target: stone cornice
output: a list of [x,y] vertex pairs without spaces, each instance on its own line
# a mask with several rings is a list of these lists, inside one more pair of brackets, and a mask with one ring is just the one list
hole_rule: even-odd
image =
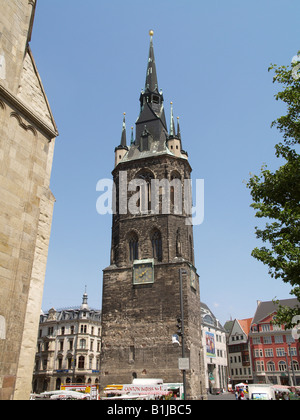
[[20,112],[26,117],[38,128],[48,137],[50,141],[54,138],[56,138],[59,134],[57,130],[50,127],[43,121],[39,117],[35,115],[31,109],[27,107],[27,106],[0,84],[0,96],[11,104],[11,106]]

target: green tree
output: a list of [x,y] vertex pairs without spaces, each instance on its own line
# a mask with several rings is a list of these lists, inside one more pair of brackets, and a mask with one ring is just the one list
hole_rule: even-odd
[[[283,85],[284,89],[275,95],[276,100],[282,100],[286,105],[287,113],[274,121],[271,126],[277,128],[283,136],[283,141],[275,146],[276,157],[282,159],[283,163],[275,172],[271,172],[265,165],[262,169],[260,175],[252,175],[247,185],[250,190],[253,201],[251,205],[256,211],[255,217],[268,220],[263,228],[255,228],[257,238],[263,241],[264,246],[255,248],[251,255],[269,267],[269,274],[274,278],[280,278],[286,283],[290,283],[291,287],[290,294],[295,296],[300,304],[300,157],[299,153],[300,137],[300,50],[298,56],[299,60],[293,60],[290,66],[283,66],[271,65],[269,71],[274,70],[273,82]],[[293,326],[292,318],[300,313],[300,306],[294,309],[280,307],[276,322],[285,324],[288,329]]]

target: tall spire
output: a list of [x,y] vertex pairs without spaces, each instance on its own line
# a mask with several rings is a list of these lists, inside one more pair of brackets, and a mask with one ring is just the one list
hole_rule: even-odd
[[150,39],[150,43],[149,54],[147,70],[145,86],[145,91],[156,92],[158,92],[158,85],[156,68],[154,52],[153,43],[153,34],[154,34],[153,30],[149,30]]
[[123,120],[122,133],[121,140],[121,144],[119,144],[125,148],[127,147],[126,130],[126,124],[125,119],[126,113],[124,113]]
[[167,127],[163,103],[164,100],[162,92],[158,88],[156,65],[154,56],[153,37],[154,32],[150,29],[149,33],[150,37],[150,44],[145,87],[145,90],[142,90],[140,97],[140,113],[136,123],[136,129],[135,144],[138,148],[140,145],[140,140],[142,135],[145,130],[145,125],[153,140],[156,141],[160,141],[163,145],[167,134]]
[[134,135],[133,131],[134,127],[132,125],[131,130],[131,146],[134,145]]

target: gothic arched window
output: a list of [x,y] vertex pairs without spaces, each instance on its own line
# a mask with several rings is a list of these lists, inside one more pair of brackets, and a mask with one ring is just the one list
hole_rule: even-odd
[[157,259],[160,263],[162,260],[162,241],[161,234],[157,229],[152,235],[151,239],[152,245],[153,254],[153,258]]
[[139,258],[139,254],[138,247],[139,249],[138,236],[134,233],[132,233],[129,238],[129,260],[133,262],[134,260],[138,260]]
[[178,228],[176,236],[176,257],[181,257],[182,255],[181,237],[181,233],[180,228]]
[[181,177],[180,175],[177,171],[173,171],[171,175],[170,191],[171,211],[175,214],[182,214],[182,188]]
[[154,178],[154,176],[152,172],[148,170],[144,170],[138,174],[137,179],[140,179],[144,181],[143,185],[138,187],[138,191],[140,192],[140,197],[137,204],[137,207],[139,207],[141,213],[146,213],[150,212],[151,208],[151,182]]

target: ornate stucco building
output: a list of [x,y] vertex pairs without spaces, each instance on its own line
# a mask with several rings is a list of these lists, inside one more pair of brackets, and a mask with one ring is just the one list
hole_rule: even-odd
[[83,296],[82,305],[76,308],[67,308],[59,310],[52,308],[46,313],[41,313],[40,318],[39,331],[36,350],[32,389],[34,393],[40,393],[46,391],[59,390],[61,385],[79,384],[98,385],[100,372],[101,330],[101,311],[90,308],[88,304],[88,297],[86,293]]
[[127,143],[125,116],[120,144],[115,148],[115,166],[113,173],[116,193],[112,229],[111,260],[110,265],[103,272],[101,387],[114,383],[131,383],[134,378],[160,378],[167,382],[182,382],[182,374],[178,366],[182,348],[172,344],[172,336],[177,330],[176,323],[181,314],[180,297],[180,272],[182,276],[182,296],[183,300],[186,356],[191,364],[186,373],[187,398],[200,399],[206,394],[202,350],[199,278],[194,263],[193,227],[190,216],[191,201],[188,187],[192,172],[187,153],[183,149],[179,121],[175,127],[172,105],[170,126],[168,130],[165,116],[163,92],[159,90],[153,44],[153,32],[151,31],[145,88],[140,95],[140,112],[136,124],[135,137],[132,130],[130,144]]
[[29,399],[31,388],[31,381],[46,267],[53,209],[55,199],[49,187],[55,140],[58,134],[54,119],[29,45],[31,38],[36,4],[36,0],[0,0],[0,206],[1,210],[0,215],[0,400],[19,399]]
[[222,390],[227,391],[228,377],[227,349],[226,336],[226,332],[224,328],[207,305],[201,301],[202,326],[201,324],[204,353],[205,376],[206,386],[207,390],[211,393],[222,392]]

